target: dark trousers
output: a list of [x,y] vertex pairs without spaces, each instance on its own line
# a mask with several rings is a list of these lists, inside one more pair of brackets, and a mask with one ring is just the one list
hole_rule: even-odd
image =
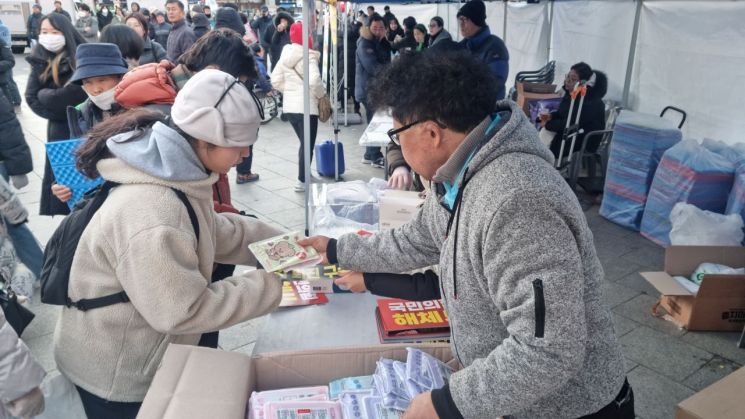
[[77,386],[75,386],[80,396],[86,415],[88,419],[135,419],[142,404],[141,402],[116,402],[108,401],[90,393]]
[[241,163],[236,166],[237,173],[243,175],[251,174],[252,163],[253,157],[253,145],[249,146],[250,152],[248,157],[244,159]]
[[578,419],[635,419],[633,390],[626,379],[621,390],[615,399],[609,404],[600,410],[592,414],[584,416]]
[[[213,273],[211,279],[213,283],[229,277],[233,275],[235,269],[235,265],[218,264]],[[219,335],[219,331],[203,333],[197,346],[216,349],[218,347]]]
[[[300,145],[298,154],[299,158],[298,171],[298,180],[301,182],[305,182],[305,172],[304,135],[303,114],[289,113],[291,114],[285,114],[286,118],[291,124],[300,141]],[[318,115],[310,115],[310,156],[312,161],[313,154],[315,145],[318,126]]]
[[[364,157],[367,160],[374,161],[378,159],[384,157],[381,151],[381,147],[366,147]],[[375,110],[369,106],[367,101],[361,102],[365,109],[367,124],[369,125],[373,117]]]

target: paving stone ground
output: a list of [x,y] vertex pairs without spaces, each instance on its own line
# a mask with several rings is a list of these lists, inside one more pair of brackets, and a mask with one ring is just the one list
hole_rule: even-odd
[[[677,403],[745,364],[745,350],[736,348],[738,333],[705,333],[687,332],[651,315],[651,308],[659,295],[637,272],[647,270],[659,270],[663,268],[664,249],[648,241],[635,232],[620,227],[599,216],[598,207],[594,206],[585,213],[594,234],[599,256],[605,269],[605,298],[614,315],[614,324],[626,358],[629,380],[634,388],[637,416],[646,419],[672,418]],[[294,192],[293,187],[297,174],[297,151],[299,142],[289,124],[276,119],[260,129],[260,140],[254,148],[254,171],[260,175],[260,181],[251,184],[231,185],[233,200],[237,207],[273,224],[288,229],[304,229],[303,194]],[[30,178],[30,185],[18,193],[31,214],[29,225],[41,244],[45,244],[62,218],[37,216],[44,163],[44,145],[46,137],[46,121],[35,115],[24,103],[19,118],[33,155],[35,169]],[[38,294],[32,308],[38,316],[22,336],[36,357],[52,376],[57,374],[52,352],[54,327],[60,308],[38,304]],[[374,176],[383,177],[383,171],[360,163],[364,150],[356,144],[364,128],[361,124],[341,128],[339,136],[345,148],[347,170],[344,176],[345,180],[367,180]],[[220,333],[221,349],[251,354],[263,319],[257,319],[233,327]],[[22,55],[17,55],[13,76],[23,93],[30,70]],[[320,124],[318,142],[333,138],[333,128],[327,124]],[[317,181],[328,181],[315,175]],[[232,183],[236,173],[230,173]]]

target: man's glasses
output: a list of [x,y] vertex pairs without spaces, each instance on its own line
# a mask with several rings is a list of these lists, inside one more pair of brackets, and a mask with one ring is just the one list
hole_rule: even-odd
[[[398,128],[387,131],[387,134],[392,142],[397,145],[400,146],[399,134],[418,124],[427,121],[425,120],[418,120],[416,121]],[[434,121],[440,128],[444,129],[448,128],[444,124],[440,123],[441,122]]]

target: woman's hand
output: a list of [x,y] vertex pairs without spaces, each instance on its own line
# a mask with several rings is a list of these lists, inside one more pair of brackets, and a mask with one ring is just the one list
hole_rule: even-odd
[[304,246],[310,246],[314,248],[322,257],[322,264],[329,264],[328,259],[326,253],[328,245],[330,238],[323,236],[314,236],[309,238],[300,240],[298,242],[299,245]]
[[365,285],[364,278],[363,274],[358,272],[351,272],[335,280],[335,284],[340,287],[351,291],[357,293],[361,293],[366,291],[367,289]]
[[72,191],[66,186],[57,184],[53,184],[51,188],[53,195],[59,199],[60,201],[65,202],[69,201],[72,197]]

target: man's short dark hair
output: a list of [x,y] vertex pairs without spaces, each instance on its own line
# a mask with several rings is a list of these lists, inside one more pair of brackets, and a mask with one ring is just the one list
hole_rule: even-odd
[[381,17],[378,13],[374,13],[373,15],[368,18],[366,27],[370,27],[371,26],[373,22],[379,21],[383,23],[384,27],[385,25],[385,21],[382,16]]
[[178,4],[178,6],[181,11],[185,11],[184,5],[181,1],[177,0],[167,0],[165,4],[166,6],[169,4]]
[[403,25],[407,32],[411,32],[417,24],[417,22],[415,18],[411,16],[407,16],[403,21]]
[[88,12],[92,12],[91,11],[90,7],[86,4],[80,4],[78,7],[80,10]]
[[434,17],[430,20],[433,21],[437,24],[438,27],[443,27],[444,25],[444,21],[441,17],[437,16]]
[[53,4],[57,5],[57,4],[61,5],[62,4],[60,0],[55,0]]
[[390,11],[390,7],[387,5],[385,6],[384,7],[384,11],[386,12]]
[[405,54],[384,69],[373,81],[368,90],[372,108],[379,110],[390,109],[394,118],[403,124],[419,121],[430,120],[436,121],[457,132],[468,132],[477,126],[483,119],[494,111],[497,98],[497,85],[493,74],[484,62],[465,50],[441,50],[432,49],[423,53]]
[[373,11],[375,10],[374,6],[371,5],[367,7],[367,10],[373,10]]
[[256,66],[252,53],[243,40],[241,35],[232,29],[220,28],[209,32],[198,39],[186,53],[180,57],[179,61],[191,71],[196,72],[200,71],[211,65],[216,65],[222,71],[236,77],[245,76],[253,80],[257,79]]
[[205,5],[204,7],[203,5],[203,10],[210,10],[211,12],[211,7],[209,5]]

